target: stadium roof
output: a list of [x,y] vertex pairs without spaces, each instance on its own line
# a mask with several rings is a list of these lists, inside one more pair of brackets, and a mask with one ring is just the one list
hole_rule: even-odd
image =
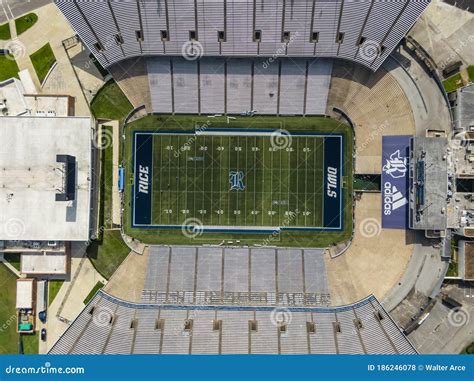
[[[75,241],[88,240],[89,234],[90,180],[91,162],[91,118],[83,118],[8,117],[3,117],[0,126],[0,166],[2,173],[0,180],[0,240],[13,241]],[[68,155],[76,160],[74,165],[67,166],[58,161],[57,155]],[[65,191],[74,193],[75,200],[57,201],[57,196]]]

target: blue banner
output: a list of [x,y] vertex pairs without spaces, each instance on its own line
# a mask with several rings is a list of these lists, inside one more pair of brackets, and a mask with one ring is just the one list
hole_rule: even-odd
[[342,136],[331,136],[324,138],[324,207],[324,227],[327,228],[342,229],[342,194],[341,190],[342,166]]
[[352,381],[361,380],[365,381],[376,380],[407,380],[411,381],[440,380],[473,381],[474,356],[464,355],[392,355],[328,355],[280,356],[274,355],[184,356],[135,355],[131,356],[110,355],[42,356],[24,356],[2,355],[0,359],[0,379],[4,381],[9,380],[98,380],[103,381],[160,380],[220,380],[272,380],[324,380],[333,381],[337,380]]
[[409,149],[411,136],[382,136],[382,227],[393,229],[408,229],[408,198],[409,176]]
[[132,215],[133,221],[132,226],[151,225],[152,197],[153,162],[153,135],[145,133],[135,133],[134,135],[133,153],[134,151],[134,175],[133,198],[133,210]]

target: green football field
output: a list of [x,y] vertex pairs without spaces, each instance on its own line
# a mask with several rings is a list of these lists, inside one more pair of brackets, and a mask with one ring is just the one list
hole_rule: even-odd
[[[153,196],[152,225],[179,225],[189,218],[196,218],[204,225],[237,226],[290,226],[313,227],[322,226],[322,207],[323,161],[324,139],[320,137],[292,137],[291,144],[284,144],[281,148],[274,143],[272,136],[194,136],[153,135]],[[243,178],[236,178],[237,184],[233,190],[230,178],[232,172]]]
[[[347,239],[352,232],[352,155],[352,135],[350,127],[331,118],[317,117],[306,118],[262,116],[229,120],[225,117],[152,115],[129,124],[124,129],[125,142],[123,156],[125,172],[124,197],[124,228],[127,235],[149,244],[182,244],[227,242],[286,246],[325,247]],[[291,138],[271,135],[279,131],[287,132]],[[193,226],[204,228],[197,235]]]

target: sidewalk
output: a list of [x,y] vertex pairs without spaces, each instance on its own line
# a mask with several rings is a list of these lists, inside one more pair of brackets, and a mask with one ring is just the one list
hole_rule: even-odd
[[0,253],[0,262],[4,263],[7,268],[11,271],[19,278],[21,277],[21,275],[19,271],[17,269],[4,259],[4,254],[2,253]]
[[59,319],[58,316],[70,322],[74,320],[84,307],[84,300],[96,284],[98,282],[106,283],[107,282],[95,269],[86,255],[86,246],[85,242],[73,242],[71,249],[71,274],[70,278],[66,280],[54,300],[48,309],[48,318],[46,326],[48,333],[46,343],[40,342],[40,353],[45,353],[49,350],[68,327],[68,323]]
[[[30,73],[40,94],[64,94],[69,95],[75,98],[75,112],[76,116],[90,116],[90,111],[65,50],[62,44],[63,40],[74,35],[75,33],[57,7],[51,3],[34,11],[38,16],[38,22],[16,39],[25,48],[19,55],[16,60],[20,71],[27,69]],[[57,61],[57,67],[52,71],[43,88],[42,88],[29,56],[42,47],[49,42]],[[0,41],[0,49],[5,47],[10,41]]]

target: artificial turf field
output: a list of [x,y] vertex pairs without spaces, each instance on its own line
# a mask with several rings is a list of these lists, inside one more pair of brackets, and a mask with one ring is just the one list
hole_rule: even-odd
[[[352,144],[352,135],[349,127],[328,118],[287,118],[269,117],[239,118],[229,124],[222,118],[216,120],[204,117],[176,116],[150,116],[127,126],[127,143],[125,147],[126,189],[126,232],[148,243],[185,243],[189,237],[182,237],[181,227],[189,223],[199,225],[204,233],[197,238],[211,241],[227,239],[261,240],[259,233],[279,232],[278,236],[291,235],[298,239],[304,236],[319,246],[315,236],[336,242],[350,234],[351,216],[346,216],[347,205],[352,205],[349,191],[352,165],[345,157]],[[280,236],[273,240],[284,244]]]

